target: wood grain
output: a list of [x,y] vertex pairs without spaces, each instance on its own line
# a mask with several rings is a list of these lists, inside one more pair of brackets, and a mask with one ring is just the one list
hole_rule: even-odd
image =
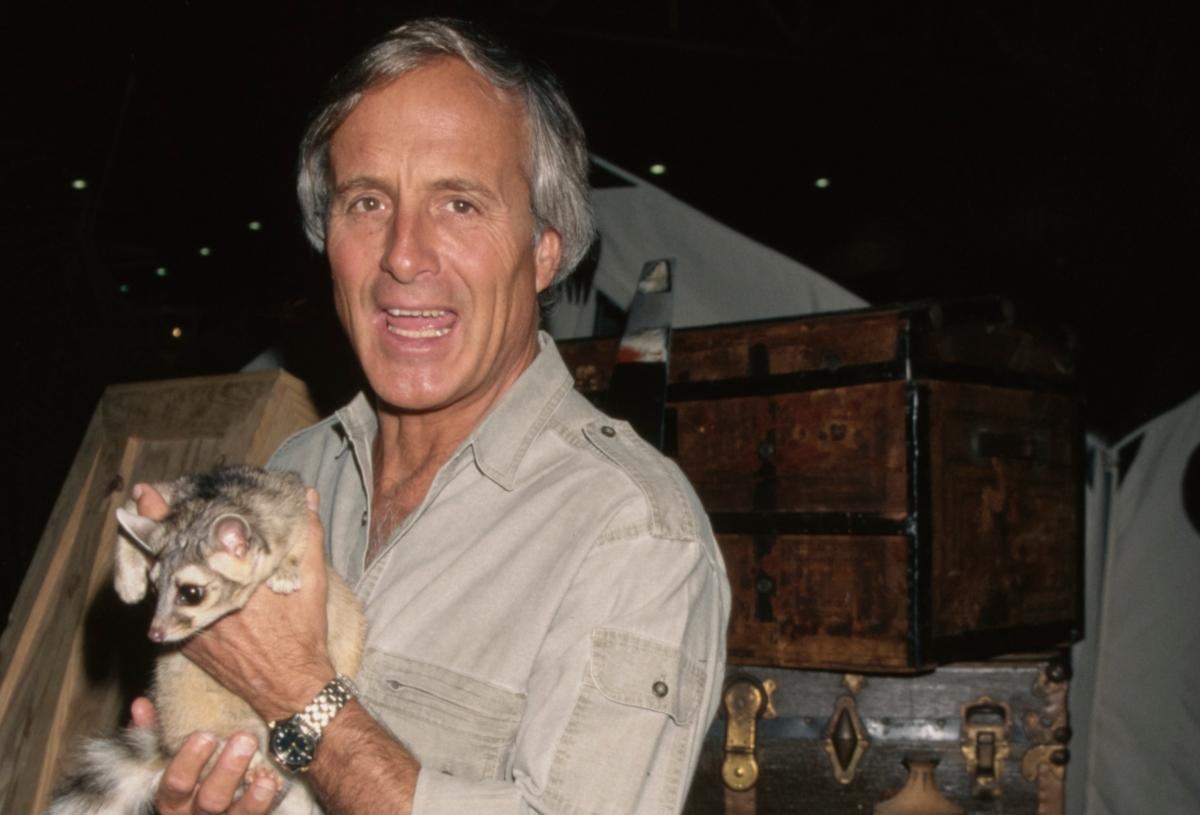
[[0,743],[8,746],[0,755],[0,812],[43,812],[65,755],[81,735],[113,727],[123,720],[128,699],[145,688],[150,651],[143,636],[145,613],[120,604],[110,586],[110,563],[115,534],[113,513],[136,481],[160,481],[220,463],[263,463],[284,438],[318,418],[302,383],[280,370],[255,373],[113,386],[106,390],[94,414],[13,607],[11,618],[0,640]]

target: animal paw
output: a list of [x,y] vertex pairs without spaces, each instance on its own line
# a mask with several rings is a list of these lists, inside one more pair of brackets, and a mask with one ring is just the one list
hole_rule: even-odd
[[277,573],[270,577],[265,581],[267,586],[274,592],[282,594],[288,594],[300,589],[301,582],[298,574],[292,575],[288,575]]
[[256,755],[245,775],[243,782],[245,791],[258,784],[274,788],[274,795],[278,795],[284,787],[286,782],[274,771],[266,760],[261,758],[261,753]]

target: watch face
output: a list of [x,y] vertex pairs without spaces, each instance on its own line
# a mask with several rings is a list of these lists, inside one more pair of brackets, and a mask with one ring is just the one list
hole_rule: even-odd
[[276,724],[270,735],[270,746],[272,754],[282,765],[291,770],[305,769],[312,761],[315,749],[315,740],[292,719]]

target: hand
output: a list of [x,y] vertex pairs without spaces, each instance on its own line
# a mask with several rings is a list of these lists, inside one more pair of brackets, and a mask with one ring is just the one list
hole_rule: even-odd
[[316,490],[308,490],[308,538],[300,565],[301,589],[288,595],[278,594],[265,586],[259,587],[241,610],[223,618],[186,642],[182,652],[228,689],[242,698],[266,721],[288,717],[305,707],[325,684],[335,675],[327,650],[326,583],[323,528],[317,514],[318,498]]
[[[229,815],[262,815],[271,809],[279,789],[276,776],[269,773],[257,773],[244,793],[235,798],[256,749],[256,739],[245,733],[234,734],[225,745],[208,775],[201,779],[204,768],[218,746],[218,739],[211,734],[199,732],[190,735],[164,771],[154,803],[159,815],[184,815],[225,813]],[[155,713],[153,705],[146,697],[134,700],[131,711],[134,727],[154,727]]]

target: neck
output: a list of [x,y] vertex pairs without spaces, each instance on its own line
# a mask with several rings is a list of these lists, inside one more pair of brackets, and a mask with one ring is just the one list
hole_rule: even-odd
[[521,351],[515,363],[507,366],[511,373],[483,392],[431,410],[414,411],[381,402],[377,403],[378,432],[374,447],[375,486],[406,482],[419,473],[436,473],[462,443],[482,422],[509,389],[532,363],[538,352],[536,335],[532,335],[527,347]]
[[374,477],[372,507],[373,520],[368,551],[368,563],[379,553],[394,530],[423,500],[437,474],[463,442],[479,425],[500,399],[532,362],[537,352],[535,339],[525,360],[513,369],[513,374],[492,390],[472,400],[466,400],[431,411],[407,411],[381,402],[377,404],[378,431],[372,452]]

